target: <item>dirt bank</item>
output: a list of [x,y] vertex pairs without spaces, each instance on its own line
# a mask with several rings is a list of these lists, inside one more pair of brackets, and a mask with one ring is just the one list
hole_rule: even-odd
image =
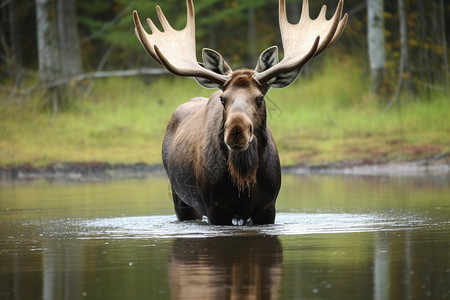
[[129,164],[112,164],[104,162],[65,162],[51,164],[44,167],[36,167],[29,163],[25,164],[4,166],[0,168],[0,180],[30,180],[42,178],[49,180],[74,181],[99,181],[115,179],[140,178],[144,178],[151,175],[156,176],[165,176],[165,172],[163,166],[158,165],[154,166],[143,163]]
[[[50,164],[44,167],[35,167],[31,163],[16,165],[9,165],[0,167],[0,180],[30,180],[42,178],[49,180],[62,181],[97,181],[117,179],[138,178],[145,178],[151,176],[166,176],[163,166],[159,165],[149,165],[144,163],[128,164],[112,164],[104,162],[64,162]],[[283,173],[304,174],[328,174],[359,175],[416,176],[439,175],[450,176],[450,155],[447,153],[425,160],[402,162],[369,163],[366,161],[348,161],[335,163],[315,165],[301,165],[283,168]]]
[[296,174],[335,174],[350,175],[373,176],[420,176],[437,175],[450,176],[450,162],[445,160],[431,161],[421,160],[423,161],[397,162],[390,162],[373,164],[343,163],[327,165],[309,166],[301,166],[289,168],[284,171]]

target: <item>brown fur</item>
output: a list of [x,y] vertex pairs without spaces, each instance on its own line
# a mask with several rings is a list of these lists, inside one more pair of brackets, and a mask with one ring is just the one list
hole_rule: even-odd
[[[168,124],[163,144],[163,162],[172,185],[175,210],[179,220],[197,219],[206,214],[211,224],[230,224],[235,216],[245,219],[251,218],[255,224],[273,223],[275,215],[275,201],[281,184],[281,175],[278,155],[275,144],[266,123],[266,112],[265,103],[260,99],[264,94],[252,77],[254,71],[246,70],[234,71],[225,90],[214,93],[210,99],[196,98],[177,108]],[[233,143],[228,146],[227,141]],[[222,96],[223,102],[219,101]]]
[[255,167],[250,169],[244,172],[241,168],[240,160],[233,157],[233,153],[229,151],[228,162],[227,160],[228,165],[228,169],[231,177],[234,183],[238,190],[238,196],[247,189],[247,192],[250,197],[251,194],[251,188],[255,185],[256,181],[256,176],[257,168]]
[[232,74],[230,82],[232,82],[234,87],[237,88],[248,88],[252,85],[253,81],[252,77],[254,73],[254,71],[248,70],[240,70],[233,73]]

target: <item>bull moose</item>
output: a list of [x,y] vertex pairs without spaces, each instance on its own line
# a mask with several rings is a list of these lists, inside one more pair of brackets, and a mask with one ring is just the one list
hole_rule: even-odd
[[279,23],[284,54],[283,60],[279,61],[277,45],[270,47],[260,55],[255,70],[245,69],[232,70],[218,52],[205,48],[202,52],[203,63],[198,63],[196,56],[195,31],[195,14],[192,0],[187,0],[187,23],[184,29],[174,31],[158,5],[156,9],[163,31],[159,30],[148,17],[147,21],[152,33],[147,33],[141,24],[137,11],[133,12],[135,32],[140,42],[151,57],[172,73],[179,76],[194,77],[202,87],[220,89],[208,98],[195,98],[179,106],[174,112],[168,124],[162,146],[163,163],[170,180],[175,211],[179,221],[200,219],[206,215],[210,224],[219,225],[273,224],[275,219],[275,204],[281,183],[281,169],[277,149],[267,123],[266,103],[264,97],[270,88],[283,88],[295,81],[304,65],[335,42],[343,31],[347,21],[347,14],[342,15],[344,0],[340,0],[333,16],[327,21],[325,5],[316,19],[310,19],[308,1],[304,0],[301,17],[298,24],[292,24],[287,20],[285,0],[279,0]]

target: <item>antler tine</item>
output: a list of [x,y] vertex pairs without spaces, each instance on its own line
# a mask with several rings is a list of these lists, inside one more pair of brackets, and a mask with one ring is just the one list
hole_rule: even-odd
[[303,1],[301,17],[297,24],[291,24],[287,19],[285,0],[279,0],[279,24],[281,33],[284,55],[282,61],[268,69],[260,73],[255,73],[255,78],[262,84],[266,83],[271,79],[281,74],[301,69],[310,59],[319,54],[334,43],[341,34],[346,24],[348,18],[346,13],[341,19],[343,7],[343,0],[340,0],[333,16],[330,20],[326,20],[326,6],[324,5],[316,19],[310,19],[308,0]]
[[179,31],[172,28],[170,24],[159,6],[156,7],[158,18],[163,28],[162,32],[156,27],[151,19],[146,19],[152,33],[148,34],[142,26],[137,12],[133,11],[133,16],[136,35],[143,46],[154,60],[162,64],[171,72],[178,76],[198,77],[208,79],[219,84],[223,84],[227,81],[228,77],[214,72],[204,68],[197,62],[196,55],[195,30],[195,16],[193,0],[186,0],[187,10],[187,20],[185,28]]
[[156,6],[156,10],[157,12],[158,18],[162,26],[164,31],[167,31],[173,29],[169,23],[167,19],[161,9],[160,6]]
[[[133,18],[135,26],[135,33],[142,46],[146,49],[150,56],[156,61],[161,64],[161,62],[158,57],[154,49],[152,43],[145,37],[148,35],[141,23],[137,11],[133,11]],[[151,20],[148,17],[147,22],[152,32],[154,32],[158,30]]]
[[[317,19],[317,20],[321,19],[324,22],[332,22],[331,28],[326,36],[320,44],[318,49],[314,56],[316,56],[322,52],[327,48],[333,44],[341,34],[344,28],[347,21],[348,16],[349,15],[345,14],[341,21],[341,19],[343,8],[343,0],[340,0],[333,16],[330,20],[326,21],[326,6],[324,5]],[[339,33],[338,29],[342,29]],[[341,24],[342,21],[342,26]]]
[[346,13],[339,22],[338,27],[336,30],[336,32],[333,37],[333,38],[330,43],[330,45],[334,44],[335,41],[340,37],[343,32],[348,20],[348,14]]
[[[308,0],[304,0],[302,6],[302,11],[301,15],[300,20],[303,19],[310,19],[309,10],[309,2]],[[282,1],[285,2],[284,0]],[[285,4],[284,5],[285,7]]]
[[188,28],[195,31],[195,12],[193,4],[193,1],[187,1],[187,21],[186,28]]

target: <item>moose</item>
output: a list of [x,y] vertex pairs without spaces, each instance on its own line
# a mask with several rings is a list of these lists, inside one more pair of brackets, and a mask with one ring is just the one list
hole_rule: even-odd
[[218,89],[209,99],[197,97],[179,106],[174,112],[167,126],[162,147],[162,160],[171,185],[174,208],[179,221],[196,220],[207,216],[209,224],[216,225],[273,224],[275,220],[275,204],[281,184],[281,170],[278,152],[267,122],[267,109],[264,97],[271,88],[284,88],[296,80],[303,66],[334,43],[344,30],[348,16],[342,15],[343,0],[339,1],[334,15],[327,21],[325,4],[316,19],[310,19],[308,0],[304,0],[299,24],[291,24],[287,19],[285,0],[279,0],[279,24],[284,55],[279,62],[278,46],[272,46],[261,53],[254,70],[246,69],[232,70],[219,53],[206,47],[202,51],[203,62],[197,62],[195,36],[195,16],[193,0],[186,0],[187,10],[187,21],[184,30],[174,30],[159,7],[155,7],[163,30],[159,30],[150,18],[146,19],[152,34],[147,33],[141,24],[137,11],[132,12],[136,36],[150,56],[172,73],[179,76],[192,77],[203,87]]

